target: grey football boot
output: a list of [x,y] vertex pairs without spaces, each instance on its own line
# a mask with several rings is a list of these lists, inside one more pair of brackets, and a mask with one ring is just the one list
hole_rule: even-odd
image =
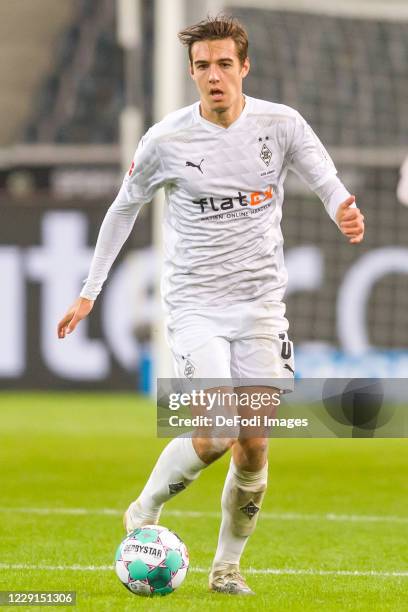
[[209,586],[210,590],[217,592],[236,595],[253,595],[255,594],[249,587],[240,572],[238,564],[225,564],[223,567],[213,568],[209,577]]

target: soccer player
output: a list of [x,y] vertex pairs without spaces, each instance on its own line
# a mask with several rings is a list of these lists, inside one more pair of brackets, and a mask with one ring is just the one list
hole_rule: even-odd
[[[88,278],[78,299],[58,325],[58,337],[64,339],[90,313],[112,264],[131,231],[140,208],[151,201],[157,189],[164,186],[167,203],[164,222],[164,267],[162,291],[167,320],[167,333],[177,377],[190,379],[259,379],[280,380],[279,391],[289,390],[293,382],[293,356],[283,300],[287,279],[283,258],[283,239],[280,227],[285,179],[288,169],[296,172],[321,199],[329,215],[352,244],[360,243],[364,234],[363,217],[352,196],[338,178],[334,164],[316,135],[297,111],[284,105],[252,98],[243,94],[243,80],[250,70],[247,33],[238,21],[227,16],[207,19],[179,33],[180,41],[188,48],[191,76],[198,88],[199,102],[170,114],[148,131],[139,144],[130,169],[102,224]],[[209,580],[210,590],[241,595],[252,593],[240,571],[239,562],[248,537],[253,533],[267,484],[267,438],[229,435],[223,438],[178,437],[170,442],[162,452],[144,488],[125,514],[125,527],[130,531],[144,524],[157,523],[164,503],[194,481],[203,469],[230,449],[232,456],[221,500],[222,518],[218,544]],[[252,385],[236,388],[238,394],[259,392],[260,387]]]

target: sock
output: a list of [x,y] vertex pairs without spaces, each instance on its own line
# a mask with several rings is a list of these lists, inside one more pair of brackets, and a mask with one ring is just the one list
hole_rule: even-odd
[[202,469],[208,465],[198,457],[192,443],[192,438],[180,436],[172,440],[163,450],[145,486],[137,500],[137,512],[144,521],[148,520],[157,521],[160,514],[163,504],[169,499],[185,489],[190,483],[198,477]]
[[229,564],[238,565],[249,535],[254,531],[260,509],[267,485],[268,463],[259,472],[250,472],[242,470],[235,465],[232,458],[222,494],[221,504],[222,508],[222,518],[217,548],[213,564],[213,570],[225,569]]

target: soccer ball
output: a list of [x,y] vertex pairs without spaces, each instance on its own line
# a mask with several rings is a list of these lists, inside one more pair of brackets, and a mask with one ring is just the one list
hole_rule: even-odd
[[173,532],[164,527],[156,525],[147,525],[133,531],[123,539],[116,552],[115,559],[115,570],[122,584],[134,594],[149,596],[154,595],[165,595],[172,592],[184,581],[189,565],[189,560],[187,548],[180,538]]

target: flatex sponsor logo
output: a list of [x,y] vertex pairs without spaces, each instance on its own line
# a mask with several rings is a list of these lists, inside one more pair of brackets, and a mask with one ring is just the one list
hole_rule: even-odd
[[[212,213],[209,216],[201,217],[201,220],[212,220],[233,218],[236,216],[247,216],[254,213],[255,211],[262,210],[271,205],[274,194],[273,187],[269,186],[265,191],[254,191],[246,194],[239,191],[236,195],[219,198],[209,197],[193,200],[193,204],[199,205],[200,214]],[[232,215],[229,213],[236,211],[236,212],[245,210],[248,214]],[[218,213],[215,216],[213,213]]]

